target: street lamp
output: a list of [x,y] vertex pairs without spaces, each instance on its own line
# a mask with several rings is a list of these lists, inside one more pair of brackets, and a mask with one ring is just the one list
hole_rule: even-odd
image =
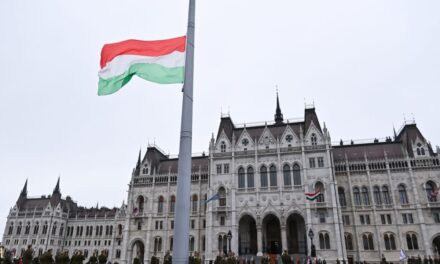
[[227,237],[229,241],[229,252],[231,252],[231,244],[232,234],[230,230],[229,231],[227,235]]
[[311,241],[311,252],[310,256],[312,257],[316,257],[316,252],[315,247],[313,243],[313,241],[314,233],[312,229],[310,227],[308,234],[309,237]]

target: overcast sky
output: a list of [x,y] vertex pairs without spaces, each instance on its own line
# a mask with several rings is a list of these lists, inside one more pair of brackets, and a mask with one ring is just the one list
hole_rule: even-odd
[[[211,133],[217,131],[221,114],[229,111],[234,122],[239,123],[272,120],[275,112],[276,84],[279,90],[281,107],[285,117],[303,117],[305,102],[314,103],[321,123],[325,121],[333,139],[361,139],[392,136],[393,124],[398,130],[406,117],[411,120],[413,114],[421,131],[434,146],[440,144],[439,92],[440,80],[440,1],[321,1],[197,0],[196,16],[193,152],[207,151]],[[82,206],[120,206],[127,195],[127,185],[140,148],[145,151],[148,142],[155,143],[171,154],[178,154],[181,102],[181,85],[159,85],[136,78],[119,92],[111,96],[97,97],[97,88],[100,50],[103,44],[132,38],[150,40],[175,37],[186,34],[187,1],[167,0],[130,1],[98,0],[57,1],[53,0],[5,0],[0,2],[0,234],[2,234],[9,209],[13,206],[26,179],[30,197],[51,193],[60,175],[62,196],[69,195]]]

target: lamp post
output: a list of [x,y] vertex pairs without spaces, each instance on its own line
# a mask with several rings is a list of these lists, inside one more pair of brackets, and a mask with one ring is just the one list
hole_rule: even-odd
[[316,252],[315,247],[313,243],[313,241],[314,233],[312,229],[310,227],[308,234],[309,237],[311,241],[311,251],[310,256],[312,257],[316,257]]
[[2,244],[0,242],[0,259],[3,259],[5,254],[4,253],[4,248]]
[[230,230],[229,231],[227,235],[227,237],[229,242],[229,246],[228,249],[230,253],[231,251],[231,244],[232,234]]

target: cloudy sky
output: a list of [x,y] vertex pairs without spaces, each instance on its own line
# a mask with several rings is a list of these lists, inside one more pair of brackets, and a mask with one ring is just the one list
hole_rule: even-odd
[[[321,122],[326,122],[333,139],[364,139],[392,136],[393,124],[398,130],[405,119],[414,117],[423,134],[435,145],[440,144],[439,100],[440,90],[440,1],[313,1],[197,0],[193,152],[207,151],[211,134],[217,130],[221,114],[229,112],[235,123],[272,120],[275,109],[276,84],[279,90],[281,107],[285,117],[303,117],[305,103],[314,103]],[[157,85],[136,78],[118,93],[111,96],[97,97],[97,87],[100,50],[103,44],[131,38],[150,40],[175,37],[186,34],[187,1],[167,0],[122,1],[110,0],[79,1],[31,0],[5,0],[0,2],[0,233],[3,233],[7,214],[15,202],[26,179],[30,196],[50,194],[60,175],[62,195],[69,195],[82,206],[119,206],[126,197],[127,185],[140,148],[144,151],[148,143],[155,143],[171,154],[178,154],[181,101],[180,85]]]

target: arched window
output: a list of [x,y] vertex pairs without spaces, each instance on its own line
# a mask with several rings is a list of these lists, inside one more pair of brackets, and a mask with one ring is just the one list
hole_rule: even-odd
[[384,204],[390,205],[392,202],[390,195],[388,186],[384,185],[382,188],[382,192]]
[[369,192],[368,188],[365,186],[363,186],[362,189],[362,196],[363,204],[366,205],[370,205]]
[[416,148],[418,149],[415,151],[417,151],[417,155],[420,156],[421,154],[420,148]]
[[319,234],[319,239],[320,249],[330,249],[330,243],[329,234],[327,233],[323,233],[323,232]]
[[148,174],[149,170],[148,171],[148,167],[144,167],[143,170],[143,174]]
[[286,186],[291,186],[291,173],[290,166],[287,164],[285,164],[283,168],[283,172],[284,184]]
[[195,193],[192,197],[192,212],[197,212],[198,208],[198,197]]
[[219,199],[219,206],[226,206],[226,193],[224,188],[222,186],[221,189],[220,187],[218,191]]
[[170,237],[170,239],[169,250],[172,251],[173,249],[173,237]]
[[363,242],[364,250],[374,250],[374,248],[373,235],[368,233],[364,233],[362,237]]
[[35,224],[33,234],[36,235],[38,234],[39,230],[39,222],[35,222],[37,223]]
[[408,250],[417,250],[419,249],[418,244],[417,238],[416,234],[412,233],[408,233],[407,232],[406,237],[407,242]]
[[55,235],[56,233],[57,228],[57,224],[56,221],[52,227],[52,235]]
[[195,238],[191,236],[190,239],[189,244],[189,248],[190,252],[193,252],[195,249]]
[[398,187],[399,197],[400,203],[403,204],[408,204],[409,202],[408,203],[408,198],[406,188],[403,184],[400,184]]
[[137,199],[138,209],[139,213],[143,213],[144,207],[144,198],[141,194],[140,197],[139,195]]
[[437,201],[437,197],[439,192],[439,190],[436,185],[433,181],[428,181],[426,184],[425,189],[426,187],[426,192],[427,198],[429,202],[435,202]]
[[267,171],[267,167],[263,165],[260,169],[260,173],[261,187],[266,187],[268,186]]
[[20,235],[21,233],[22,228],[22,224],[20,221],[19,224],[17,228],[16,235]]
[[317,198],[317,202],[325,202],[325,192],[323,183],[318,181],[315,185],[315,192],[320,192],[320,193]]
[[338,192],[339,202],[340,206],[341,206],[345,207],[346,205],[346,201],[345,192],[343,187],[338,187]]
[[48,223],[46,221],[43,226],[42,234],[47,234],[48,227]]
[[358,187],[354,187],[353,190],[353,192],[354,202],[356,206],[360,206],[362,202],[361,203],[361,198],[359,189]]
[[226,152],[226,145],[225,141],[221,141],[221,142],[220,146],[221,152]]
[[381,195],[379,186],[374,186],[373,189],[374,197],[374,201],[376,205],[381,205],[382,203]]
[[15,224],[11,223],[10,224],[8,232],[8,235],[12,235],[13,231],[14,225]]
[[63,236],[64,230],[64,224],[61,224],[59,232],[59,236]]
[[317,145],[317,138],[315,133],[312,133],[311,136],[311,144],[313,145]]
[[25,235],[28,235],[30,231],[30,222],[28,222],[25,228]]
[[245,188],[245,172],[243,167],[240,167],[238,170],[238,188]]
[[160,196],[158,199],[158,214],[162,214],[163,213],[164,205],[164,200],[163,196]]
[[423,147],[419,150],[421,150],[421,155],[425,155],[425,151]]
[[252,167],[248,167],[247,170],[247,180],[248,188],[253,188],[255,187],[254,180],[254,169]]
[[162,238],[160,237],[155,237],[154,248],[154,252],[161,252],[162,250]]
[[295,186],[297,186],[301,185],[301,176],[300,167],[299,165],[295,163],[293,166],[293,181]]
[[169,209],[170,213],[174,213],[175,212],[175,208],[176,198],[173,194],[170,199],[170,207]]
[[353,239],[351,234],[349,233],[345,233],[345,241],[346,249],[349,250],[353,250]]
[[394,234],[389,233],[385,233],[387,234],[384,234],[384,238],[385,248],[387,250],[396,250],[396,246]]
[[119,224],[118,227],[118,235],[122,235],[122,232],[123,228],[121,224]]
[[277,186],[277,173],[275,165],[271,165],[270,168],[270,186]]

